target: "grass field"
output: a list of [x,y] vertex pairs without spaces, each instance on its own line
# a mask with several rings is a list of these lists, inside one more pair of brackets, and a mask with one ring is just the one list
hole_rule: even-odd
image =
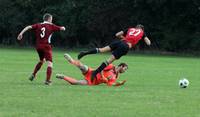
[[[129,67],[128,71],[120,77],[122,80],[126,79],[127,81],[125,85],[121,87],[108,87],[104,85],[94,86],[72,86],[63,81],[54,78],[56,73],[63,73],[76,78],[81,79],[82,77],[79,70],[66,62],[63,57],[64,52],[70,53],[74,58],[78,53],[70,51],[54,51],[54,66],[52,79],[53,81],[53,86],[45,86],[44,84],[46,68],[46,63],[42,68],[35,81],[31,82],[27,79],[31,73],[37,60],[37,53],[32,49],[8,49],[0,48],[0,117],[200,117],[200,58],[190,57],[164,56],[136,55],[129,55],[114,63],[124,62],[128,63]],[[101,54],[97,55],[93,55],[85,57],[82,62],[93,67],[96,67],[110,55],[107,54]],[[178,83],[179,79],[184,77],[188,78],[190,82],[190,86],[185,89],[178,88]]]

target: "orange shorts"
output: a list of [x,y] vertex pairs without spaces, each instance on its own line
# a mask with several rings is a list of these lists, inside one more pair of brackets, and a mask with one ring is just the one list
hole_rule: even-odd
[[87,79],[88,85],[98,85],[99,84],[97,79],[99,78],[93,80],[93,82],[91,81],[91,77],[93,69],[91,68],[89,68],[87,72],[88,73],[83,74],[85,78],[86,81]]

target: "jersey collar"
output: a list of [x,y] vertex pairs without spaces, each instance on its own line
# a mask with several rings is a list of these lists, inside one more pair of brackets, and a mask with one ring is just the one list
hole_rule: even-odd
[[45,21],[42,23],[40,24],[53,24],[51,22]]

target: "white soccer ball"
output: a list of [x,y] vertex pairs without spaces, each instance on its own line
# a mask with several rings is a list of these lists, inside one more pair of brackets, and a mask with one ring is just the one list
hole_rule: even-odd
[[189,82],[186,78],[182,78],[184,79],[179,80],[179,86],[182,88],[187,88],[189,84]]

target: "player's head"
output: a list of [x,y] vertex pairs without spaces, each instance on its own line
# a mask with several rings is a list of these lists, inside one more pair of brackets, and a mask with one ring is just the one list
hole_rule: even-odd
[[47,13],[46,12],[43,16],[43,20],[48,22],[52,22],[53,16],[51,14]]
[[144,26],[141,24],[137,24],[136,27],[137,28],[144,30]]
[[123,73],[128,69],[128,65],[125,63],[121,63],[118,65],[119,71],[119,73]]

